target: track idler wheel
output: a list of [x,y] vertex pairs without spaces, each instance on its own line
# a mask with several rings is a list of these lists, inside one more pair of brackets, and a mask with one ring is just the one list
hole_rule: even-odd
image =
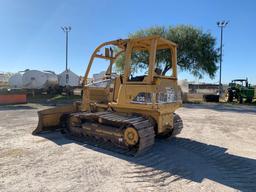
[[124,131],[124,140],[126,144],[126,145],[131,146],[136,146],[134,145],[138,144],[139,140],[139,135],[137,131],[134,127],[127,127]]

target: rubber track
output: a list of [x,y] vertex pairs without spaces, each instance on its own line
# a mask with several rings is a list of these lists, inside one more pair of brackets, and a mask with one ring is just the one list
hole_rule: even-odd
[[183,128],[183,122],[181,118],[178,114],[174,113],[174,117],[172,118],[174,118],[173,123],[174,121],[174,129],[171,136],[175,136],[179,134]]
[[[112,124],[119,125],[117,129],[121,129],[122,127],[129,126],[133,126],[138,131],[139,137],[139,141],[138,145],[134,148],[129,148],[124,145],[117,145],[111,141],[107,141],[103,138],[86,136],[79,137],[75,135],[69,134],[68,135],[69,138],[76,140],[83,143],[102,148],[103,149],[130,156],[136,156],[142,154],[146,151],[150,149],[154,144],[155,138],[154,128],[149,120],[141,116],[126,116],[118,114],[114,112],[102,112],[90,113],[85,112],[81,113],[74,113],[70,115],[90,119],[94,119],[101,118],[105,122]],[[76,129],[80,129],[79,127]]]

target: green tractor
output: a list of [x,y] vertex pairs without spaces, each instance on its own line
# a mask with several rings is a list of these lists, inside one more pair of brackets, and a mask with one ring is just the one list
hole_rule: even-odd
[[229,87],[227,90],[227,102],[233,102],[234,98],[235,99],[240,103],[243,103],[244,99],[246,99],[246,102],[251,103],[256,95],[255,94],[255,89],[248,83],[248,79],[235,79],[234,81],[233,79],[231,83],[229,83]]

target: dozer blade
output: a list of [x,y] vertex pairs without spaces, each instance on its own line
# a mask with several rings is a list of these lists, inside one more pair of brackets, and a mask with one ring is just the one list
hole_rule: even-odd
[[75,112],[77,112],[77,106],[74,104],[70,104],[72,105],[68,105],[57,107],[44,110],[38,111],[38,115],[39,119],[37,128],[33,131],[33,134],[36,134],[41,133],[45,131],[52,131],[58,129],[60,124],[60,118],[61,118],[63,114],[67,114]]

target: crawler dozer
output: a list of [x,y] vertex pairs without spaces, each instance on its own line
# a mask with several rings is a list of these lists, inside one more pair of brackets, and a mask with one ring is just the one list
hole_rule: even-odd
[[[149,37],[126,39],[120,39],[103,43],[96,48],[91,57],[85,74],[84,81],[82,102],[70,105],[47,109],[38,112],[39,118],[38,126],[33,133],[38,134],[46,131],[55,130],[59,130],[63,133],[79,140],[103,143],[117,149],[122,150],[132,155],[134,155],[144,152],[152,147],[155,141],[155,136],[162,136],[166,137],[178,135],[183,127],[181,118],[173,112],[182,105],[181,96],[181,91],[177,84],[177,77],[176,44],[158,36],[151,36]],[[105,75],[97,79],[90,79],[89,77],[92,65],[97,65],[98,69],[104,68],[98,60],[107,62]],[[166,60],[161,59],[160,55],[165,55]]]

